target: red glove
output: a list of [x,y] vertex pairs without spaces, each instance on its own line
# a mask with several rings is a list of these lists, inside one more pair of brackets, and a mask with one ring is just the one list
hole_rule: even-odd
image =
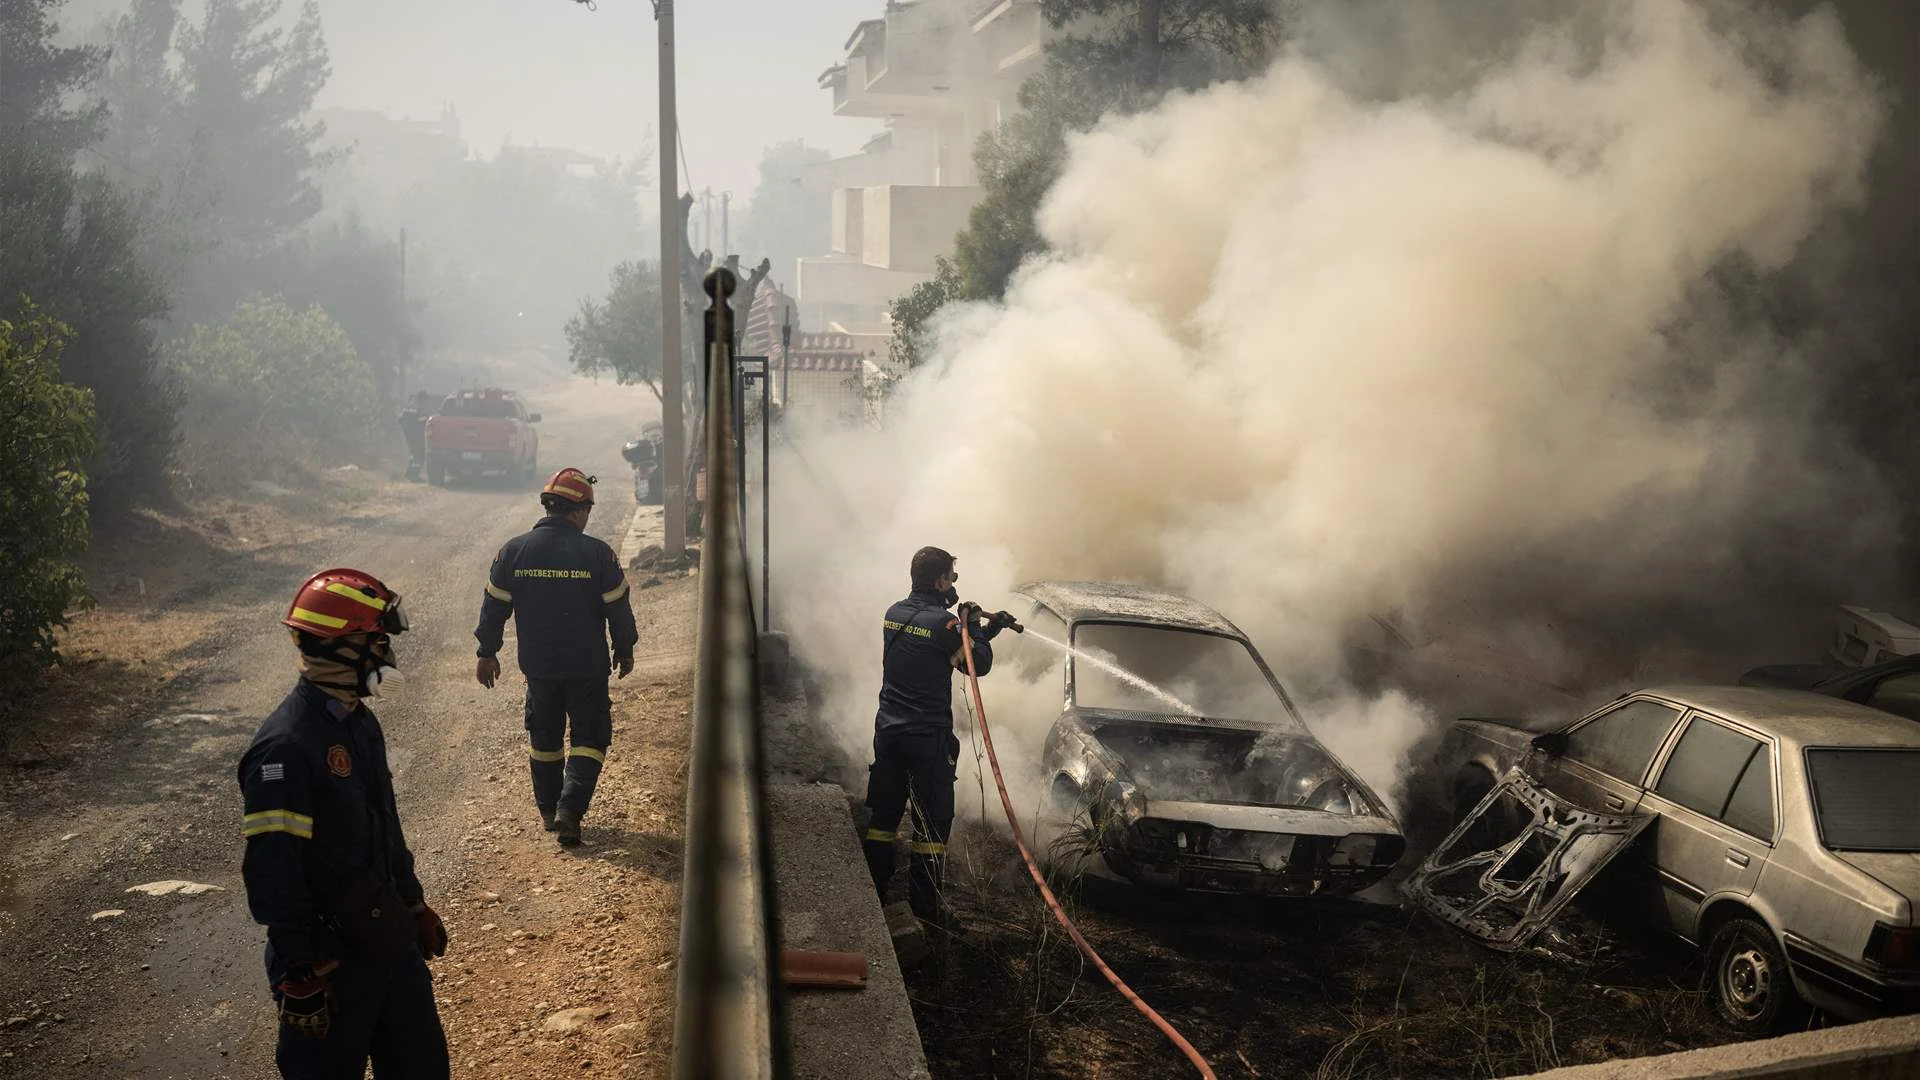
[[449,941],[449,935],[441,918],[422,899],[409,902],[409,909],[415,917],[417,926],[417,941],[423,953],[429,957],[437,958],[445,955]]
[[[331,989],[323,974],[310,965],[303,964],[293,967],[275,988],[279,997],[278,1019],[301,1035],[316,1039],[325,1039],[330,1031]],[[335,965],[321,965],[326,970],[331,970]]]

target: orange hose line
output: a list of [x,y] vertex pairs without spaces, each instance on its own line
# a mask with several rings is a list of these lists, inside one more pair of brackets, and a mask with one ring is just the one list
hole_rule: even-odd
[[1173,1026],[1134,992],[1105,962],[1085,939],[1064,911],[1046,881],[1026,841],[1005,783],[993,744],[981,695],[971,647],[970,629],[963,614],[961,630],[962,649],[968,681],[986,751],[1003,807],[1019,851],[1033,880],[1054,917],[1082,953],[1088,958],[1118,992],[1158,1028],[1187,1058],[1206,1080],[1215,1080],[1215,1074],[1208,1062]]

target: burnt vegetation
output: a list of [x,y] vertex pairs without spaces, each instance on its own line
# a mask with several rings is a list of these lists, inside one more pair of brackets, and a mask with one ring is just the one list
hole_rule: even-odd
[[[1716,1023],[1694,962],[1663,944],[1604,923],[1604,912],[1576,908],[1535,951],[1503,954],[1484,949],[1419,912],[1358,901],[1282,900],[1152,892],[1090,876],[1055,873],[1054,888],[1082,933],[1116,971],[1199,1048],[1222,1077],[1495,1077],[1724,1043],[1737,1037]],[[1110,988],[1067,939],[1035,894],[1010,842],[976,824],[957,829],[948,887],[969,928],[965,939],[943,941],[932,959],[906,974],[916,1017],[934,1075],[991,1077],[1176,1076],[1186,1067],[1164,1038]],[[1088,842],[1084,826],[1055,840],[1054,859]]]

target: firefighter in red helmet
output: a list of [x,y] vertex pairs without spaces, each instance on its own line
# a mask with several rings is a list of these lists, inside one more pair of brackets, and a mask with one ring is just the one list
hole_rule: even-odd
[[399,820],[381,725],[365,702],[397,668],[391,638],[409,628],[400,597],[376,578],[357,570],[333,568],[305,581],[283,619],[298,649],[300,680],[279,707],[264,721],[239,764],[246,845],[242,868],[251,915],[267,928],[266,968],[280,1020],[276,1062],[287,1078],[360,1078],[370,1060],[376,1076],[448,1077],[448,1052],[425,959],[444,955],[449,937],[440,917],[428,906]]
[[540,496],[547,515],[528,532],[507,542],[495,557],[484,592],[478,625],[476,679],[489,689],[498,681],[505,622],[511,615],[517,630],[519,668],[528,681],[524,709],[534,801],[545,825],[564,847],[581,843],[581,822],[589,807],[613,732],[608,677],[615,665],[622,679],[632,671],[637,632],[625,575],[611,547],[584,532],[594,505],[594,479],[576,468],[563,468],[551,477]]

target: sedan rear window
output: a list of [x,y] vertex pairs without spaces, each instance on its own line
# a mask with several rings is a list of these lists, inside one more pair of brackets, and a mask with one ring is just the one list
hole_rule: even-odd
[[1808,749],[1805,755],[1822,842],[1830,849],[1852,851],[1920,852],[1920,750],[1849,748],[1845,749]]

